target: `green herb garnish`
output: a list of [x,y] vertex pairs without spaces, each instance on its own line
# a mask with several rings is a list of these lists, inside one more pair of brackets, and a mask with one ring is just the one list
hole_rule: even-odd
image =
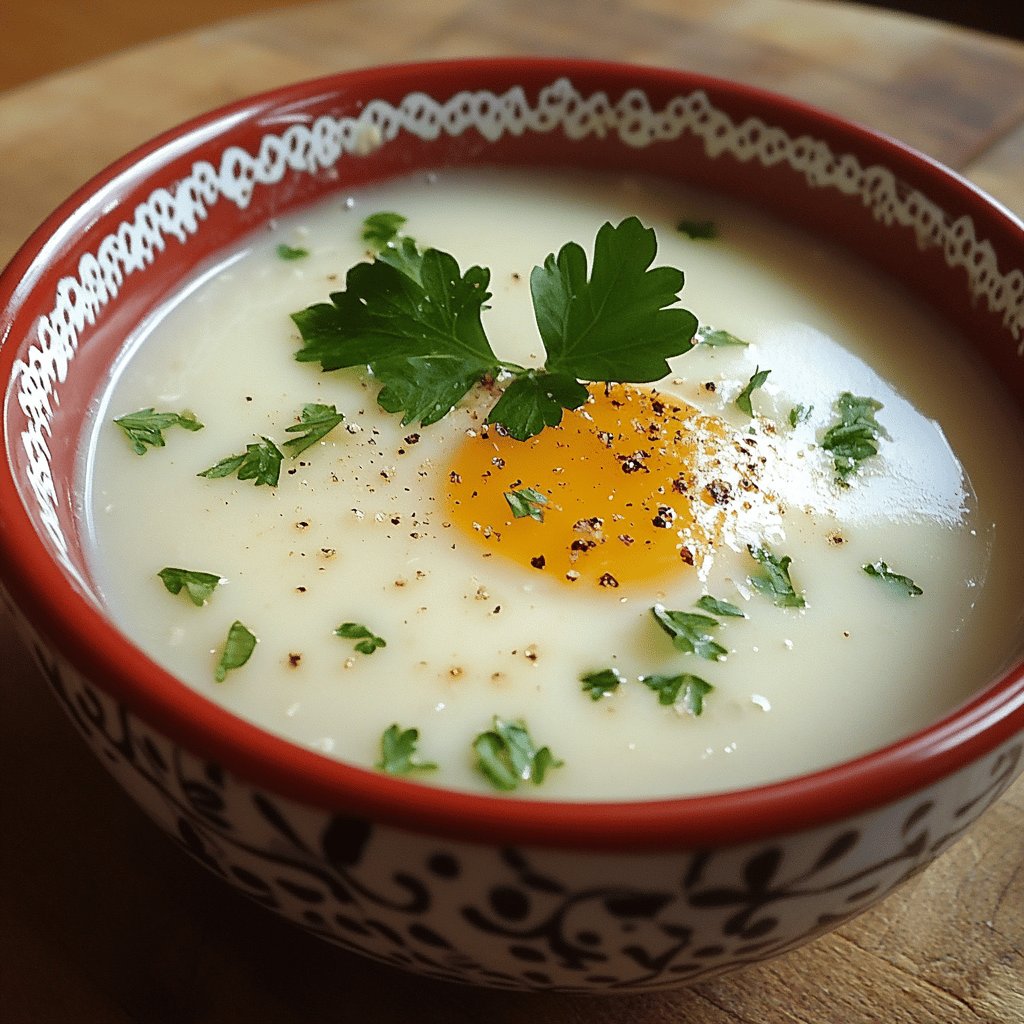
[[913,580],[906,576],[892,571],[885,562],[880,560],[873,563],[862,565],[863,571],[869,575],[877,578],[902,590],[910,597],[922,595],[923,591]]
[[750,378],[747,384],[742,391],[737,397],[735,401],[736,406],[747,415],[754,416],[751,399],[753,391],[763,386],[771,371],[756,369],[754,374]]
[[609,668],[603,670],[585,674],[580,676],[583,692],[587,693],[593,701],[597,701],[607,696],[611,696],[625,680],[616,668]]
[[247,445],[245,452],[227,457],[196,475],[208,478],[222,478],[236,473],[239,481],[254,480],[256,486],[264,485],[277,486],[283,455],[271,439],[264,436],[261,443],[255,443]]
[[285,261],[295,261],[309,256],[309,251],[304,248],[291,246],[285,243],[281,243],[276,248],[276,253],[279,258]]
[[561,766],[563,762],[555,758],[547,746],[537,749],[522,721],[508,722],[495,715],[493,729],[479,734],[473,742],[473,748],[477,756],[476,767],[497,790],[514,791],[522,782],[542,783],[548,770]]
[[838,422],[829,427],[821,441],[822,447],[832,453],[838,483],[848,487],[849,479],[857,470],[860,462],[878,453],[877,441],[881,437],[891,439],[882,425],[877,422],[874,413],[883,408],[883,404],[870,397],[856,396],[849,392],[843,392],[834,404],[840,418]]
[[706,326],[702,326],[696,331],[695,341],[700,344],[711,347],[746,347],[749,343],[729,332],[721,329],[716,329]]
[[696,606],[713,615],[719,615],[727,617],[734,617],[745,618],[746,614],[739,608],[735,605],[727,601],[718,599],[710,595],[704,595],[696,602]]
[[253,633],[237,619],[229,629],[223,650],[215,670],[215,678],[217,682],[223,682],[228,671],[239,668],[247,663],[255,647],[257,640]]
[[788,556],[778,557],[766,548],[748,545],[748,550],[752,557],[762,566],[763,572],[749,577],[750,584],[761,593],[771,599],[776,606],[802,608],[807,605],[803,596],[795,591],[790,578],[789,569],[792,559]]
[[533,488],[524,488],[505,492],[504,496],[513,514],[514,518],[518,519],[526,517],[530,517],[539,522],[543,522],[543,506],[548,503],[548,498]]
[[191,411],[186,410],[181,413],[159,412],[150,407],[114,419],[113,421],[128,437],[136,454],[145,455],[149,447],[165,447],[163,431],[173,426],[178,426],[193,432],[203,429],[203,425]]
[[335,406],[312,403],[304,405],[299,422],[286,428],[287,433],[300,433],[301,436],[286,441],[282,446],[289,454],[292,459],[320,440],[344,420],[344,414],[338,412]]
[[633,216],[614,226],[607,222],[597,233],[590,277],[585,250],[569,242],[530,274],[536,322],[546,351],[544,368],[526,368],[500,360],[490,347],[480,316],[489,295],[490,271],[476,266],[463,273],[452,255],[430,248],[422,252],[406,237],[382,250],[371,263],[360,263],[348,271],[345,291],[330,294],[331,303],[318,304],[291,315],[304,341],[296,359],[319,362],[325,371],[366,365],[381,386],[377,402],[388,412],[403,413],[403,425],[417,420],[424,426],[439,420],[482,379],[512,378],[487,418],[521,441],[561,421],[563,410],[578,408],[589,397],[583,381],[650,383],[668,373],[667,358],[689,351],[697,324],[691,312],[673,307],[684,282],[682,272],[666,267],[651,268],[658,249],[654,232]]
[[383,211],[367,216],[363,222],[362,239],[376,249],[382,249],[393,242],[408,219],[399,213]]
[[661,675],[641,676],[640,681],[658,694],[659,704],[666,706],[680,704],[691,714],[698,717],[703,713],[704,697],[713,691],[714,686],[700,677],[686,672],[675,676]]
[[415,771],[435,770],[438,766],[435,762],[421,760],[417,753],[417,745],[419,737],[419,729],[413,728],[404,730],[397,724],[392,724],[381,736],[381,757],[375,766],[378,770],[394,775],[405,775]]
[[652,615],[661,628],[671,637],[675,648],[685,653],[693,653],[704,659],[714,661],[723,660],[728,651],[713,639],[709,631],[721,625],[717,620],[707,615],[696,613],[666,609],[663,605],[657,604],[651,608]]
[[334,635],[347,639],[353,639],[359,641],[355,645],[355,650],[366,655],[372,655],[377,649],[387,647],[386,641],[381,637],[376,635],[363,624],[352,622],[345,622],[335,629]]
[[170,593],[176,595],[184,589],[193,604],[200,607],[205,605],[212,596],[221,579],[218,575],[204,572],[171,567],[164,567],[157,574],[162,581],[165,587]]
[[677,231],[695,240],[711,240],[719,237],[715,223],[710,220],[684,219],[677,224]]
[[813,410],[813,405],[808,405],[799,404],[791,408],[788,417],[790,426],[795,428],[799,424],[808,420]]

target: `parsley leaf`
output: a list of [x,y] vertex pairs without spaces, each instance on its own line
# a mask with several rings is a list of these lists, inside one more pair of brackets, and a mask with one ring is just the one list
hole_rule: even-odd
[[743,390],[737,397],[735,401],[736,406],[747,415],[754,416],[751,399],[753,391],[763,386],[771,371],[757,368],[751,377]]
[[706,594],[699,599],[696,603],[697,607],[713,615],[717,614],[722,616],[746,618],[746,614],[739,608],[735,605],[727,601],[717,599],[710,595]]
[[191,411],[186,410],[181,413],[163,412],[156,412],[151,406],[131,414],[127,414],[112,420],[129,439],[136,454],[145,455],[148,447],[162,447],[166,445],[162,432],[172,426],[178,426],[193,432],[202,429],[203,425]]
[[193,604],[200,607],[204,606],[212,596],[221,579],[218,575],[204,572],[171,567],[166,567],[157,572],[159,577],[168,591],[172,594],[177,595],[184,589]]
[[407,218],[395,212],[383,211],[368,215],[363,222],[362,239],[375,248],[381,249],[394,242]]
[[304,258],[309,256],[309,250],[299,247],[293,247],[284,243],[280,243],[276,249],[276,253],[279,258],[285,261],[293,261]]
[[712,240],[719,237],[715,223],[710,220],[682,219],[677,225],[677,231],[695,240]]
[[657,380],[669,373],[667,358],[690,351],[698,324],[692,313],[680,308],[671,308],[683,286],[683,272],[669,267],[650,268],[658,251],[654,230],[644,227],[637,217],[628,217],[617,226],[605,222],[596,235],[591,276],[587,279],[587,257],[581,246],[571,241],[533,270],[530,281],[536,320],[547,354],[545,370],[591,381],[644,383]]
[[849,479],[857,470],[863,460],[877,454],[878,450],[877,440],[881,437],[891,439],[885,429],[876,419],[874,413],[883,408],[883,404],[872,398],[864,396],[856,396],[849,392],[843,392],[834,404],[840,418],[838,422],[829,427],[821,441],[822,447],[832,453],[838,484],[848,487]]
[[908,597],[923,595],[923,590],[913,580],[906,576],[892,571],[885,562],[880,560],[873,563],[862,565],[863,571],[868,574],[903,590]]
[[661,675],[641,676],[640,681],[658,694],[659,704],[666,706],[681,704],[690,715],[699,716],[703,713],[704,697],[715,689],[712,685],[700,677],[689,673],[683,673],[675,676]]
[[704,659],[714,661],[723,660],[728,651],[713,639],[709,631],[721,625],[716,619],[703,614],[672,610],[667,610],[662,604],[657,604],[651,608],[651,612],[658,625],[672,638],[674,647],[685,653],[694,653]]
[[537,749],[523,721],[508,722],[495,715],[493,729],[479,734],[472,744],[477,757],[476,767],[497,790],[508,791],[515,790],[521,782],[532,782],[537,785],[542,783],[548,770],[561,766],[563,762],[555,758],[547,746]]
[[489,413],[488,422],[500,424],[508,434],[518,440],[525,440],[539,433],[547,426],[557,426],[561,421],[563,409],[575,409],[584,404],[589,396],[588,389],[571,375],[548,373],[531,369],[510,383]]
[[383,732],[381,739],[381,757],[374,767],[391,775],[404,775],[419,770],[435,770],[439,766],[433,762],[421,760],[416,751],[419,735],[418,729],[412,728],[403,730],[396,722]]
[[230,627],[227,636],[220,658],[215,670],[215,678],[217,682],[223,682],[228,671],[239,668],[247,663],[255,647],[257,639],[245,625],[236,620]]
[[197,475],[201,477],[214,478],[222,478],[236,473],[240,481],[253,479],[256,486],[267,485],[274,487],[278,482],[283,455],[271,439],[264,436],[261,443],[247,444],[245,452],[227,457]]
[[[418,418],[424,426],[444,416],[484,374],[496,374],[501,367],[488,342],[479,317],[488,297],[489,270],[474,266],[463,274],[452,256],[430,248],[420,255],[408,239],[410,248],[387,249],[371,263],[359,263],[348,271],[345,291],[330,294],[332,305],[318,304],[291,315],[304,341],[296,357],[300,361],[319,361],[324,371],[366,365],[383,387],[377,401],[389,412],[404,412],[403,425]],[[401,270],[390,262],[397,253],[404,253]]]
[[379,648],[387,647],[386,641],[381,637],[376,635],[364,625],[352,622],[345,622],[335,629],[334,634],[339,637],[347,639],[354,639],[360,641],[355,644],[355,650],[366,655],[371,655]]
[[526,517],[530,517],[539,522],[543,522],[543,506],[548,503],[548,498],[543,494],[532,488],[521,488],[523,489],[504,492],[504,496],[513,514],[514,518],[518,519]]
[[710,347],[746,347],[749,343],[727,331],[706,326],[700,326],[696,332],[695,341],[700,344]]
[[789,556],[777,557],[766,548],[748,545],[748,550],[751,555],[763,568],[763,573],[749,577],[750,584],[762,594],[770,598],[776,606],[802,608],[807,605],[803,596],[794,590],[788,570],[792,560]]
[[311,403],[304,405],[299,422],[286,428],[287,433],[301,433],[301,436],[284,442],[283,447],[289,454],[292,459],[320,440],[344,420],[344,414],[338,412],[334,405]]
[[580,676],[583,692],[588,693],[591,698],[595,702],[614,693],[624,681],[620,672],[615,667],[599,671],[588,673]]
[[808,420],[813,410],[813,405],[798,404],[791,408],[788,417],[790,426],[795,428],[800,423]]

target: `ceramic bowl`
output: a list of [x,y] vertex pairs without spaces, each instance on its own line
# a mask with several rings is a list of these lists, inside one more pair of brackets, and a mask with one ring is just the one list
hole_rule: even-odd
[[156,666],[110,624],[90,582],[77,513],[76,454],[90,400],[126,334],[208,257],[277,215],[339,190],[413,169],[456,164],[565,165],[649,172],[746,199],[865,257],[962,328],[977,357],[993,366],[1016,404],[1024,406],[1024,250],[1020,221],[955,175],[895,142],[812,109],[753,89],[680,72],[562,60],[460,61],[360,71],[282,89],[232,105],[169,132],[114,164],[56,210],[12,261],[0,282],[0,361],[5,391],[0,498],[0,591],[56,698],[107,768],[186,852],[246,895],[327,940],[390,964],[442,979],[509,988],[635,991],[692,982],[787,951],[867,908],[948,848],[1005,789],[1020,771],[1024,724],[1024,661],[934,726],[850,763],[760,788],[705,797],[622,804],[534,802],[452,793],[349,767],[278,739],[212,705]]

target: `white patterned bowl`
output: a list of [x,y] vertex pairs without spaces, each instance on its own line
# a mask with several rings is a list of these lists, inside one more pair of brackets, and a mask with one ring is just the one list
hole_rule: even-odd
[[358,72],[283,89],[218,111],[165,135],[113,165],[62,206],[20,250],[0,280],[0,369],[6,382],[0,478],[0,590],[57,698],[104,765],[188,853],[249,896],[329,940],[389,963],[441,978],[502,987],[624,991],[687,983],[784,952],[866,908],[941,853],[995,800],[1021,769],[1024,663],[988,684],[973,701],[919,734],[847,764],[759,789],[698,798],[611,805],[515,801],[440,791],[347,766],[268,735],[210,704],[147,660],[105,617],[85,565],[75,491],[75,456],[89,400],[127,332],[206,258],[274,216],[339,189],[421,167],[481,163],[583,166],[647,171],[743,197],[869,258],[969,332],[978,357],[994,365],[1017,405],[1024,405],[1024,247],[1020,222],[956,176],[894,142],[799,105],[740,86],[676,72],[569,61],[471,61]]

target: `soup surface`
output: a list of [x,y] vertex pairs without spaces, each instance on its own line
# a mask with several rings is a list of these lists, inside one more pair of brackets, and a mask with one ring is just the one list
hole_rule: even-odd
[[[347,195],[274,224],[201,274],[130,340],[99,402],[82,469],[93,572],[114,620],[152,657],[212,701],[299,744],[365,767],[408,768],[409,733],[386,758],[381,737],[418,729],[416,781],[493,792],[480,750],[518,737],[495,723],[521,723],[542,756],[543,780],[518,786],[516,795],[558,799],[638,799],[726,790],[780,779],[853,757],[923,727],[965,699],[1004,665],[1017,642],[1024,510],[1024,433],[1020,420],[942,323],[867,270],[813,239],[716,197],[655,183],[493,171],[422,176]],[[696,347],[670,360],[671,373],[654,385],[592,385],[589,403],[529,441],[516,441],[485,422],[504,381],[484,381],[439,422],[424,427],[378,407],[379,381],[358,368],[330,371],[294,358],[303,343],[289,315],[344,289],[348,268],[372,257],[362,236],[364,217],[399,210],[409,237],[492,271],[483,324],[499,358],[528,368],[545,362],[530,296],[530,270],[571,239],[591,254],[598,227],[635,215],[658,233],[658,263],[685,271],[681,302],[703,325]],[[112,420],[145,408],[195,414],[203,429],[165,428],[165,445],[138,454]],[[270,441],[284,456],[277,485],[199,472]],[[305,405],[333,406],[345,418],[303,452],[288,448]],[[169,566],[208,573],[220,581],[200,606],[169,590],[157,573]],[[878,448],[841,469],[835,443],[846,402],[849,420]],[[225,660],[226,636],[236,621],[257,641],[244,665]]]

